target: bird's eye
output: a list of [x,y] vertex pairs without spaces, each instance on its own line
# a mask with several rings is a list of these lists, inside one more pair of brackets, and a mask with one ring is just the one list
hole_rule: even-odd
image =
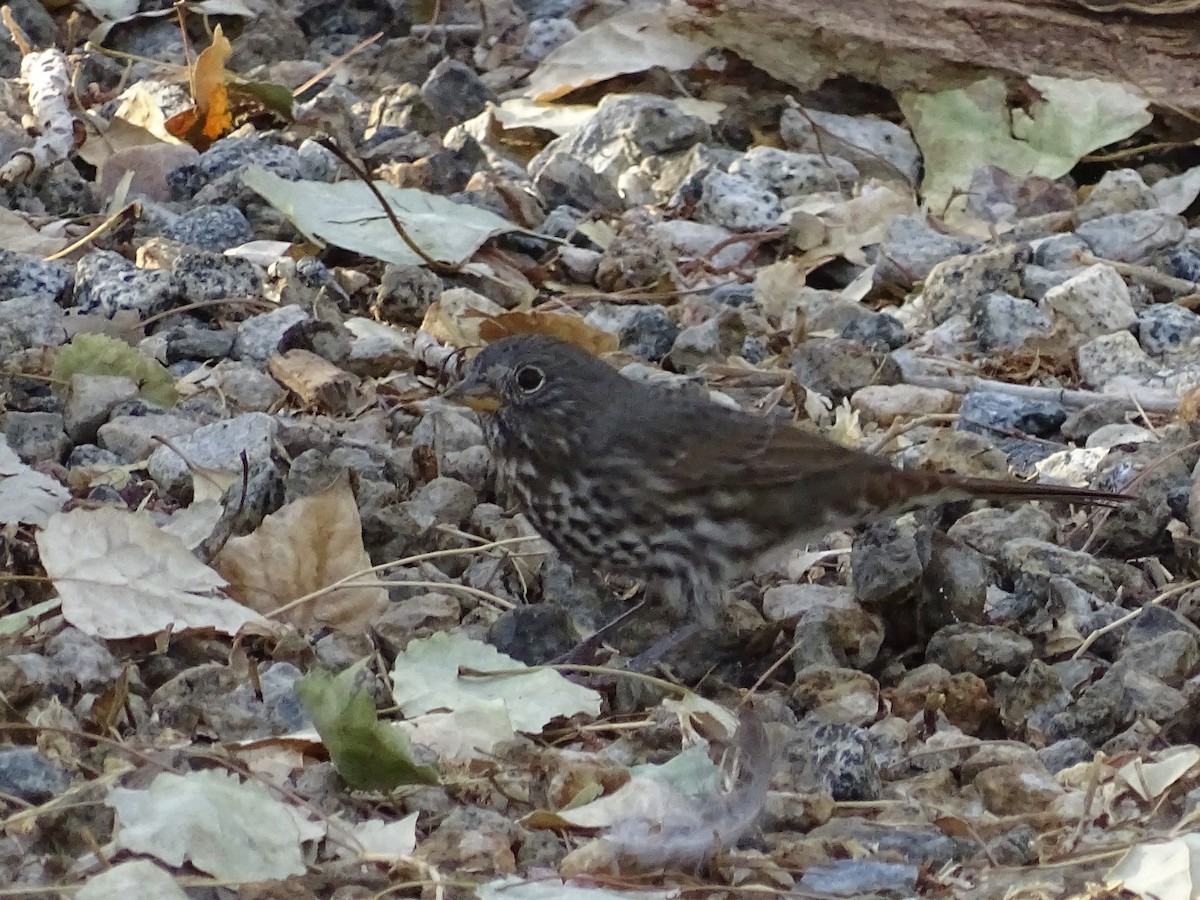
[[517,386],[525,393],[533,393],[541,389],[545,382],[545,375],[541,370],[534,366],[526,365],[517,370],[515,378]]

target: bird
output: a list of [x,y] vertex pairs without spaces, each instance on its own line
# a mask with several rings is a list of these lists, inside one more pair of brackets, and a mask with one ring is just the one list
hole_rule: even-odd
[[676,612],[711,625],[723,607],[723,589],[736,575],[776,549],[818,540],[831,532],[896,516],[913,509],[973,498],[1064,501],[1115,506],[1131,499],[1128,495],[1082,488],[896,468],[884,458],[846,447],[783,418],[770,418],[719,403],[700,394],[627,378],[609,364],[573,343],[544,334],[506,336],[486,346],[469,362],[463,379],[444,396],[479,413],[485,441],[497,464],[498,488],[509,493],[532,525],[570,564],[640,579]]

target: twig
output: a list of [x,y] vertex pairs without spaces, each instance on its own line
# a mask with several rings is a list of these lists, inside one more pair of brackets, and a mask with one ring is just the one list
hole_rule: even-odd
[[1164,274],[1150,267],[1102,258],[1082,251],[1075,251],[1073,258],[1085,265],[1103,265],[1111,267],[1120,275],[1156,285],[1182,295],[1196,294],[1200,290],[1200,283],[1193,282]]
[[1195,587],[1200,587],[1200,580],[1194,580],[1170,588],[1151,600],[1118,619],[1090,633],[1072,655],[1072,659],[1079,659],[1083,653],[1087,651],[1094,642],[1104,635],[1113,631],[1136,618],[1147,608],[1158,605],[1169,599]]
[[1129,404],[1130,411],[1137,412],[1140,408],[1147,412],[1174,413],[1178,406],[1178,397],[1168,390],[1141,389],[1109,394],[1077,389],[1053,388],[1015,384],[972,376],[943,376],[915,374],[905,374],[904,381],[909,384],[926,387],[938,388],[961,394],[977,391],[988,391],[1001,393],[1029,400],[1049,400],[1059,402],[1066,406],[1081,407],[1100,402],[1123,402]]

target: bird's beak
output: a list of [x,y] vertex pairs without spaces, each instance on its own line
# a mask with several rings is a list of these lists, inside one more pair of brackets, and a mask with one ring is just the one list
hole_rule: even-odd
[[490,413],[498,411],[502,405],[501,400],[493,388],[483,381],[470,375],[442,396],[446,399],[464,405],[478,412]]

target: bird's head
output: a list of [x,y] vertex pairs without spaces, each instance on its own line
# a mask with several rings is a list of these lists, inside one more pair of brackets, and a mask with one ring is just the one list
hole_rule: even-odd
[[462,381],[446,394],[446,398],[469,407],[510,427],[519,423],[528,428],[555,421],[560,429],[566,422],[586,413],[585,407],[608,397],[614,387],[625,380],[608,365],[572,343],[546,335],[519,335],[504,338],[489,345],[472,360]]

